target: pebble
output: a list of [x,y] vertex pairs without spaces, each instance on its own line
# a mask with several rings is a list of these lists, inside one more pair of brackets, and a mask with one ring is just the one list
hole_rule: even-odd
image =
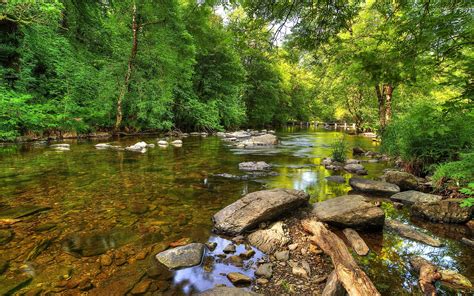
[[249,285],[251,282],[253,280],[249,277],[241,273],[237,272],[232,272],[228,274],[227,273],[227,278],[235,285]]
[[258,278],[256,281],[257,284],[260,285],[264,285],[268,284],[269,280],[265,278]]
[[101,266],[110,266],[112,263],[112,257],[110,255],[104,254],[100,256],[100,262]]
[[297,249],[298,245],[298,243],[295,243],[288,245],[288,249],[291,251],[293,251]]
[[217,245],[217,243],[215,242],[207,242],[206,244],[206,248],[207,247],[209,251],[214,251],[216,249]]
[[289,258],[289,251],[287,250],[285,251],[281,251],[277,252],[276,251],[274,255],[277,260],[280,261],[287,261]]
[[144,279],[146,280],[142,281],[134,286],[135,287],[131,290],[131,294],[134,295],[140,295],[146,293],[150,286],[152,282],[150,279]]
[[243,265],[243,259],[239,256],[235,255],[230,257],[229,258],[229,262],[233,265],[238,267],[242,267]]
[[240,254],[239,256],[244,259],[246,260],[249,259],[255,255],[255,251],[251,249],[246,251],[245,252]]
[[255,272],[255,275],[261,277],[263,277],[269,279],[272,277],[273,273],[273,264],[271,263],[264,263],[259,266]]
[[296,276],[302,277],[308,279],[309,277],[305,269],[301,267],[296,266],[292,268],[292,273]]
[[233,238],[232,237],[232,242],[237,243],[235,244],[240,244],[244,243],[245,239],[245,237],[241,235],[239,235],[237,236]]
[[313,283],[318,284],[325,282],[327,280],[327,276],[317,276],[313,277],[312,281]]

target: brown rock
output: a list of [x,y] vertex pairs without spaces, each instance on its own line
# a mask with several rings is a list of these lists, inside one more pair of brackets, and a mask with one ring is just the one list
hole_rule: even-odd
[[142,281],[138,283],[137,283],[131,291],[131,294],[134,295],[139,295],[143,294],[147,292],[152,282],[150,279],[146,279]]
[[474,209],[474,207],[461,207],[458,199],[449,199],[431,203],[425,203],[419,202],[414,204],[411,209],[411,215],[419,217],[433,222],[454,223],[465,223],[471,219]]
[[252,282],[251,278],[241,273],[237,272],[232,272],[227,274],[227,278],[235,285],[248,285]]

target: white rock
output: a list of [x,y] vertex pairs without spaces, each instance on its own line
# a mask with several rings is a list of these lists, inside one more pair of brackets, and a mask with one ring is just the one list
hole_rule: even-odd
[[170,144],[177,145],[182,145],[183,144],[182,140],[175,140]]
[[163,146],[167,146],[168,144],[168,142],[164,140],[160,140],[156,143],[158,143],[158,145]]

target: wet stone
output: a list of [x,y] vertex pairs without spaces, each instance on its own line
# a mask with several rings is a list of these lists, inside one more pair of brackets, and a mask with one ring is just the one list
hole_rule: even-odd
[[256,271],[255,270],[255,275],[259,277],[263,277],[269,279],[272,277],[273,273],[273,264],[271,263],[266,263],[259,265]]
[[110,266],[112,264],[113,260],[111,256],[106,254],[100,256],[100,262],[101,266]]
[[11,207],[0,208],[0,218],[15,219],[21,218],[41,212],[46,211],[52,209],[49,207],[38,206],[32,205],[26,205],[24,206],[20,206],[11,208]]
[[197,294],[197,296],[255,296],[260,295],[255,293],[254,292],[243,289],[233,287],[217,286],[213,288]]
[[204,244],[198,243],[193,243],[188,245],[175,248],[164,251],[156,255],[156,259],[161,263],[170,269],[173,269],[198,265],[201,263],[204,251]]
[[9,266],[9,262],[5,260],[0,260],[0,275],[4,273],[7,270]]
[[231,283],[237,286],[242,285],[248,285],[251,283],[252,279],[249,277],[241,273],[237,272],[232,272],[227,274],[227,277]]
[[236,246],[233,244],[228,244],[223,250],[224,253],[235,253],[236,251]]
[[44,223],[39,225],[34,228],[34,231],[39,232],[47,231],[52,229],[56,227],[58,225],[54,223]]
[[255,251],[251,249],[250,249],[248,250],[247,250],[239,255],[242,258],[246,260],[251,258],[255,255]]
[[207,242],[206,244],[206,248],[207,247],[209,251],[214,251],[216,249],[217,245],[217,243],[215,242]]
[[238,267],[242,267],[243,265],[243,258],[239,256],[235,255],[234,256],[230,256],[229,259],[229,263],[233,265]]
[[325,178],[327,181],[341,184],[345,183],[345,178],[343,176],[335,175],[333,176],[329,176]]
[[14,234],[12,230],[6,229],[0,229],[0,245],[3,245],[8,243],[12,239]]
[[14,295],[16,291],[17,291],[27,286],[32,280],[32,278],[28,276],[23,275],[12,278],[1,279],[0,290],[0,295]]
[[135,287],[131,290],[131,294],[134,295],[140,295],[146,293],[150,287],[152,281],[148,279],[146,279],[133,286]]

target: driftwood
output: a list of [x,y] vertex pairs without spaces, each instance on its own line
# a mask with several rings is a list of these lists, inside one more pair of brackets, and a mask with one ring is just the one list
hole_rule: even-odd
[[345,236],[354,250],[358,255],[363,256],[367,255],[369,252],[369,248],[366,244],[365,242],[356,231],[350,228],[347,228],[343,230],[343,232]]
[[326,282],[325,288],[324,289],[322,293],[322,296],[344,296],[346,292],[342,284],[338,279],[337,276],[336,271],[333,271],[329,276]]
[[419,279],[418,283],[419,283],[421,289],[425,296],[432,296],[436,295],[436,289],[434,285],[436,281],[441,279],[441,274],[438,272],[437,267],[421,257],[416,256],[410,259],[410,263],[413,267],[415,271],[419,272]]
[[467,245],[473,247],[474,247],[474,241],[466,238],[464,236],[462,239],[461,237],[461,242],[462,242]]
[[325,227],[323,223],[312,220],[304,220],[302,223],[303,228],[314,235],[312,239],[324,252],[330,256],[338,278],[350,296],[364,296],[368,295],[375,296],[380,294],[365,272],[358,266],[345,244],[339,237]]

